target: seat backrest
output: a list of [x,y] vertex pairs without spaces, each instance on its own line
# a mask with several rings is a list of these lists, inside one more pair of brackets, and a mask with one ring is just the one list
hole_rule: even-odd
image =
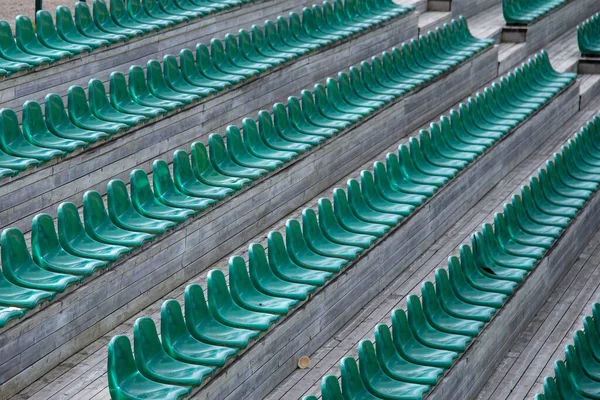
[[109,390],[112,398],[120,398],[120,389],[121,383],[129,377],[137,372],[137,368],[134,360],[130,342],[126,335],[117,335],[112,338],[108,345],[107,378],[108,378]]

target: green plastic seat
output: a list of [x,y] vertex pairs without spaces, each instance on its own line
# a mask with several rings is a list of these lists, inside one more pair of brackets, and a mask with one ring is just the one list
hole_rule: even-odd
[[57,61],[64,58],[69,58],[74,55],[70,51],[53,49],[42,44],[36,34],[32,23],[29,17],[22,15],[17,15],[15,22],[15,40],[18,47],[23,51],[34,56],[45,57],[49,58],[54,61]]
[[237,126],[229,125],[226,130],[227,151],[231,160],[237,164],[245,167],[265,169],[272,171],[283,165],[283,161],[278,160],[261,158],[249,152],[244,144],[240,130]]
[[405,311],[401,309],[395,309],[392,313],[392,334],[393,342],[399,354],[408,361],[421,365],[443,368],[450,368],[454,360],[458,358],[458,353],[454,351],[438,349],[433,347],[427,346],[418,341],[410,327]]
[[329,241],[343,245],[360,247],[367,249],[377,240],[377,236],[373,235],[353,232],[346,229],[341,225],[336,217],[333,206],[330,200],[326,198],[320,198],[318,202],[318,224],[322,233]]
[[173,221],[146,217],[138,212],[134,206],[131,200],[124,182],[120,180],[111,180],[107,186],[107,206],[110,219],[117,226],[123,229],[152,234],[161,234],[174,227],[178,224]]
[[444,269],[440,268],[435,270],[435,286],[436,294],[443,309],[449,314],[461,318],[471,319],[486,322],[490,320],[497,310],[492,307],[477,305],[466,302],[458,297],[453,287],[450,282],[447,271]]
[[347,230],[354,233],[371,235],[379,237],[383,236],[390,228],[389,225],[381,223],[369,222],[361,218],[354,210],[350,205],[345,191],[339,188],[333,189],[334,211],[337,220],[342,227]]
[[179,65],[183,78],[189,83],[195,86],[212,89],[220,91],[231,86],[230,82],[224,80],[210,79],[199,71],[192,51],[188,49],[182,49],[179,54]]
[[164,75],[165,81],[169,87],[174,91],[184,93],[205,97],[216,92],[216,90],[211,88],[201,87],[196,86],[186,81],[181,73],[180,68],[175,57],[171,55],[165,55],[163,59]]
[[268,246],[268,262],[276,276],[287,281],[308,285],[323,286],[325,282],[333,277],[333,273],[316,269],[307,268],[293,262],[289,255],[285,245],[283,235],[277,231],[270,231],[267,238]]
[[207,46],[201,43],[196,45],[196,66],[199,72],[208,79],[220,81],[228,82],[232,85],[236,84],[246,79],[245,76],[222,71],[217,65],[213,59]]
[[261,73],[272,69],[274,65],[270,63],[255,61],[250,60],[244,56],[239,47],[237,36],[227,33],[224,39],[225,49],[225,53],[231,65],[241,68],[246,68],[252,70],[257,70]]
[[386,171],[392,188],[404,193],[429,197],[433,195],[438,189],[438,187],[430,184],[417,183],[411,180],[407,169],[405,165],[401,164],[397,154],[393,153],[388,153],[386,156]]
[[340,129],[330,128],[312,124],[306,117],[302,111],[300,101],[297,97],[291,96],[288,99],[287,109],[289,121],[296,130],[304,134],[322,136],[326,138],[330,138],[339,133]]
[[286,221],[286,245],[289,257],[296,264],[306,268],[335,273],[339,272],[348,262],[348,260],[326,256],[316,253],[309,247],[304,238],[299,222],[294,219]]
[[215,368],[199,365],[195,365],[179,361],[168,355],[163,348],[158,336],[154,322],[151,318],[144,317],[136,319],[133,330],[135,363],[141,374],[154,381],[160,383],[187,386],[199,386],[203,381],[207,377],[214,373]]
[[330,375],[329,377],[333,378],[332,380],[328,380],[323,384],[327,384],[326,390],[323,394],[323,399],[331,398],[333,400],[338,400],[347,398],[354,399],[374,400],[381,398],[372,394],[365,386],[362,379],[355,359],[351,357],[345,357],[340,361],[341,384],[342,390],[340,391],[337,378]]
[[152,91],[146,80],[143,69],[139,66],[131,66],[128,74],[129,84],[129,95],[134,102],[143,106],[152,108],[153,109],[163,109],[169,111],[180,108],[185,104],[181,101],[168,99],[156,96]]
[[281,103],[276,103],[273,107],[273,120],[275,129],[280,137],[287,141],[306,144],[311,146],[315,146],[325,141],[326,137],[313,134],[308,134],[298,129],[291,121],[287,113],[286,107]]
[[90,109],[96,118],[113,123],[125,124],[131,127],[148,119],[144,116],[138,115],[133,115],[119,111],[113,107],[108,98],[106,92],[104,85],[99,79],[92,79],[88,82],[89,104]]
[[108,267],[109,263],[108,261],[79,257],[71,254],[64,250],[59,241],[55,228],[54,222],[51,216],[47,214],[37,214],[32,220],[31,241],[32,257],[36,264],[47,270],[59,273],[88,276],[93,274],[96,271]]
[[409,383],[394,379],[388,376],[381,367],[377,358],[373,344],[367,340],[363,340],[358,344],[359,367],[359,371],[363,382],[369,391],[378,397],[386,399],[399,399],[416,400],[421,399],[423,395],[429,391],[430,386],[421,384]]
[[243,143],[247,151],[251,154],[259,158],[277,160],[284,162],[288,162],[298,157],[299,153],[295,151],[279,150],[269,146],[267,142],[263,139],[263,136],[259,133],[259,129],[255,120],[251,118],[244,118],[242,121],[242,128]]
[[263,64],[267,64],[273,67],[277,66],[284,63],[289,59],[284,56],[267,56],[260,53],[258,49],[253,45],[250,33],[243,29],[238,30],[238,38],[237,36],[239,50],[244,57],[251,62],[255,62]]
[[434,367],[416,364],[406,360],[399,354],[395,347],[389,327],[384,324],[378,324],[375,329],[375,347],[377,359],[382,370],[389,376],[394,379],[399,381],[424,385],[435,385],[444,372],[444,368]]
[[3,179],[9,177],[13,177],[17,175],[19,171],[7,168],[0,168],[0,179]]
[[204,365],[214,367],[222,367],[228,359],[236,355],[239,350],[227,347],[219,346],[204,343],[196,339],[191,335],[186,326],[180,304],[175,300],[167,300],[162,304],[161,311],[161,336],[163,348],[168,355],[175,359],[185,363]]
[[265,29],[268,22],[270,27],[273,23],[269,21],[265,22],[264,29],[257,25],[252,25],[251,30],[251,38],[253,46],[254,46],[259,54],[266,57],[271,57],[282,58],[288,61],[295,59],[300,55],[306,53],[309,49],[299,49],[293,50],[283,45],[279,36],[275,35],[278,41],[274,42],[269,38]]
[[82,129],[106,132],[111,134],[115,134],[128,129],[129,128],[128,124],[108,122],[97,118],[91,111],[84,89],[79,86],[71,86],[68,91],[68,106],[69,116],[74,125]]
[[55,50],[64,51],[74,54],[89,52],[93,49],[90,46],[82,44],[72,43],[66,41],[60,37],[55,27],[51,14],[45,10],[40,10],[36,12],[36,31],[37,37],[40,43],[45,46]]
[[225,74],[237,75],[242,76],[247,78],[258,75],[260,74],[260,70],[246,67],[238,67],[231,62],[226,53],[223,43],[218,38],[212,38],[210,45],[210,56],[216,69]]
[[153,25],[137,22],[133,20],[129,14],[123,1],[117,0],[110,0],[110,5],[109,9],[110,15],[115,24],[121,27],[134,30],[141,31],[145,34],[148,33],[159,30],[158,25]]
[[[111,73],[109,83],[110,87],[110,91],[109,95],[111,104],[116,110],[126,114],[139,115],[149,118],[153,118],[167,113],[168,109],[157,106],[147,106],[134,101],[127,84],[125,76],[119,72],[115,71]],[[160,100],[153,97],[146,90],[145,95],[148,101],[154,104],[162,104]],[[140,93],[133,90],[131,91],[134,93]]]
[[433,328],[445,333],[476,337],[484,326],[484,322],[474,320],[456,317],[446,312],[441,306],[432,283],[428,281],[422,283],[421,288],[423,307],[423,312],[427,320]]
[[138,169],[133,169],[130,174],[130,187],[131,201],[135,210],[140,214],[148,218],[160,220],[164,220],[179,223],[196,214],[198,211],[193,209],[174,207],[164,203],[150,185],[149,179],[145,171]]
[[129,231],[118,227],[111,221],[105,208],[103,200],[100,194],[95,191],[87,191],[83,197],[83,216],[86,233],[93,239],[100,242],[108,244],[130,247],[139,247],[145,242],[153,239],[155,236],[147,233]]
[[173,179],[175,187],[179,192],[189,196],[221,200],[234,193],[235,191],[231,188],[208,185],[198,180],[193,171],[188,154],[182,150],[175,150],[173,157]]
[[107,371],[109,391],[112,399],[123,400],[142,397],[146,399],[167,400],[176,400],[188,395],[191,391],[191,387],[186,387],[156,382],[144,376],[138,369],[132,353],[131,345],[128,338],[123,335],[117,335],[112,338],[108,346],[108,360]]
[[262,331],[266,331],[272,323],[276,322],[281,317],[278,315],[248,310],[242,307],[235,302],[227,286],[223,273],[219,270],[211,270],[208,274],[207,282],[208,292],[208,305],[211,315],[218,321],[225,325],[238,328]]
[[218,321],[210,312],[201,287],[196,284],[191,284],[186,287],[184,296],[185,302],[185,321],[188,329],[192,336],[201,341],[213,345],[237,348],[243,349],[248,346],[249,342],[258,336],[260,332],[256,330],[237,328],[225,325]]
[[196,178],[203,183],[212,186],[230,188],[234,190],[239,190],[252,182],[252,179],[226,175],[218,171],[213,165],[209,158],[207,150],[203,143],[199,142],[193,142],[190,149],[192,170]]
[[341,258],[348,260],[354,260],[359,254],[363,252],[364,248],[356,246],[336,243],[331,241],[324,235],[318,222],[316,214],[312,208],[305,208],[302,213],[302,219],[303,235],[306,243],[310,249],[316,253],[326,257]]
[[5,108],[0,110],[0,150],[7,154],[17,157],[34,159],[45,162],[57,157],[62,157],[66,154],[63,151],[55,149],[49,149],[35,145],[27,141],[19,126],[17,116],[12,109]]
[[469,246],[464,245],[460,247],[460,261],[455,257],[450,258],[450,261],[457,270],[461,269],[465,278],[470,285],[480,290],[508,295],[512,294],[517,285],[522,282],[527,274],[527,269],[511,268],[503,268],[487,257],[485,252],[480,249],[483,238],[480,231],[471,236],[473,252]]
[[160,64],[157,60],[149,60],[147,64],[146,75],[147,73],[147,87],[152,95],[161,99],[184,104],[189,104],[200,99],[200,94],[185,93],[172,89],[167,83]]
[[131,38],[142,35],[145,32],[140,29],[134,28],[127,28],[116,24],[108,10],[108,8],[104,0],[93,0],[93,19],[96,25],[101,31],[112,34],[123,35],[129,38]]
[[249,246],[248,255],[248,267],[250,279],[255,288],[269,296],[287,298],[299,301],[305,300],[311,292],[315,290],[317,286],[295,282],[290,282],[281,278],[274,272],[275,267],[269,264],[264,248],[259,244],[253,243]]
[[288,314],[292,308],[298,304],[299,300],[265,294],[256,288],[249,275],[244,260],[238,256],[234,256],[229,259],[229,282],[231,295],[235,303],[246,309],[257,312],[284,315]]
[[356,180],[350,178],[347,182],[348,203],[353,213],[360,219],[366,222],[386,225],[393,227],[404,219],[403,216],[396,213],[386,212],[381,212],[383,211],[373,209],[365,200],[365,194]]
[[126,40],[127,36],[123,34],[108,33],[103,31],[97,27],[86,2],[77,2],[74,6],[74,20],[76,28],[80,33],[89,38],[101,40],[105,40],[111,43],[115,43]]
[[0,328],[5,326],[10,320],[17,319],[21,318],[25,314],[27,310],[22,308],[14,307],[10,307],[0,306]]
[[[187,10],[181,8],[176,5],[174,0],[158,0],[158,4],[162,10],[171,15],[179,16],[185,18],[186,20],[190,20],[197,17],[201,15],[201,13]],[[177,4],[181,4],[181,0],[179,0]]]
[[55,297],[56,292],[46,291],[34,289],[30,289],[14,284],[6,278],[5,274],[0,269],[0,306],[7,307],[18,307],[28,309],[33,309],[39,304],[44,301],[51,300]]
[[377,190],[372,173],[368,170],[362,170],[360,176],[361,188],[366,204],[373,209],[381,212],[397,214],[405,217],[411,214],[415,207],[410,204],[395,202],[387,199]]
[[27,141],[37,146],[46,148],[59,150],[65,152],[72,152],[79,148],[85,148],[89,144],[82,140],[73,140],[60,137],[50,132],[47,126],[42,113],[42,109],[39,103],[28,99],[23,105],[22,112],[22,127],[23,133]]
[[113,262],[117,260],[120,256],[132,252],[131,248],[119,245],[105,244],[92,239],[85,230],[76,207],[73,203],[66,202],[60,204],[58,208],[58,235],[60,244],[67,252],[80,257],[103,260]]
[[50,57],[40,56],[27,53],[18,47],[14,39],[12,31],[7,21],[0,21],[0,55],[3,59],[15,62],[28,64],[32,66],[37,66],[49,63],[53,61]]
[[208,141],[210,162],[216,171],[224,175],[239,178],[243,178],[253,180],[257,179],[267,174],[268,170],[261,168],[244,166],[237,163],[232,159],[230,153],[226,147],[222,136],[218,134],[211,134]]
[[154,192],[157,198],[163,203],[171,207],[180,208],[191,209],[199,212],[216,203],[216,201],[212,199],[191,196],[179,191],[174,183],[167,164],[164,160],[155,160],[153,164],[153,180]]
[[154,21],[158,23],[163,24],[163,23],[159,21],[164,21],[171,25],[183,22],[188,19],[184,16],[180,16],[171,14],[166,12],[160,5],[160,0],[142,0],[141,2],[144,12]]
[[61,38],[68,42],[86,46],[95,49],[110,45],[111,41],[104,39],[91,38],[86,36],[77,30],[76,26],[73,20],[73,17],[69,8],[65,6],[58,6],[56,9],[56,31]]
[[141,24],[153,26],[154,25],[159,27],[159,29],[163,29],[175,25],[175,21],[165,19],[161,19],[151,16],[146,10],[143,6],[141,0],[128,0],[125,2],[125,6],[132,20]]
[[25,242],[25,239],[21,231],[15,228],[8,228],[3,231],[0,238],[1,248],[0,252],[2,263],[2,270],[7,280],[17,285],[32,289],[58,292],[62,292],[72,285],[82,281],[85,277],[61,273],[52,272],[41,267],[34,262]]
[[[265,110],[261,110],[258,114],[258,131],[260,136],[267,146],[277,150],[302,154],[314,146],[312,144],[289,140],[280,135],[280,131],[274,127],[273,118],[269,112]],[[315,137],[310,137],[307,135],[303,135],[304,139],[309,138],[308,140],[319,141],[319,139]]]

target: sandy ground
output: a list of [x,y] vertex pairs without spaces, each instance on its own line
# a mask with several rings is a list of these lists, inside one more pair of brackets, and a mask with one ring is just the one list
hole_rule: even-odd
[[[5,20],[9,22],[14,31],[14,23],[16,15],[26,15],[34,21],[35,7],[35,0],[0,0],[0,20]],[[60,5],[69,5],[71,8],[75,1],[71,0],[42,0],[43,9],[48,10],[54,17],[56,7]],[[88,1],[91,6],[91,0]]]

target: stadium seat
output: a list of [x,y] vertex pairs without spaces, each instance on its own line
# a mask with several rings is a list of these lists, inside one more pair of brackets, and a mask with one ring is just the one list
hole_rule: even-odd
[[552,10],[566,3],[566,0],[536,0],[532,1],[516,0],[503,0],[502,5],[504,18],[509,25],[528,25],[539,19]]

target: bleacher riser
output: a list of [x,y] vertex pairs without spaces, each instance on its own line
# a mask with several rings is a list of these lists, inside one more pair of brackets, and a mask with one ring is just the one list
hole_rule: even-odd
[[[525,45],[521,51],[515,52],[513,56],[502,61],[499,65],[499,74],[503,74],[513,68],[514,66],[523,61],[531,54],[542,49],[551,42],[569,30],[573,30],[577,25],[595,13],[600,11],[600,2],[593,0],[572,0],[563,6],[549,13],[537,21],[527,27],[526,41]],[[502,41],[505,43],[507,34],[503,28],[502,37]]]
[[43,101],[45,95],[50,92],[65,94],[70,85],[80,85],[86,87],[89,79],[96,78],[106,82],[111,72],[116,70],[126,73],[130,65],[138,64],[144,67],[149,59],[161,59],[166,54],[178,55],[182,48],[194,49],[197,43],[209,44],[213,37],[223,38],[226,33],[236,34],[240,28],[249,30],[253,24],[263,25],[266,19],[274,20],[279,16],[287,17],[290,11],[301,12],[303,7],[310,6],[316,2],[309,0],[292,0],[283,2],[274,0],[259,0],[206,17],[153,33],[83,55],[27,73],[19,73],[0,81],[0,108],[12,108],[16,111],[21,109],[23,103],[27,100]]
[[59,202],[70,201],[81,206],[83,191],[96,190],[104,195],[108,181],[117,178],[129,181],[129,171],[137,167],[150,172],[153,160],[160,158],[171,161],[174,149],[187,149],[192,142],[200,140],[206,142],[209,134],[214,132],[225,133],[226,126],[232,124],[240,126],[243,117],[255,117],[260,109],[271,110],[274,103],[281,101],[285,103],[290,95],[299,96],[302,89],[311,89],[314,83],[329,77],[346,68],[416,36],[417,32],[417,16],[412,13],[337,46],[331,47],[265,74],[254,80],[222,94],[205,99],[196,105],[136,129],[117,135],[107,142],[98,143],[85,150],[73,153],[65,159],[51,162],[42,167],[21,174],[15,179],[0,186],[0,228],[14,226],[25,231],[29,231],[32,216],[40,212],[54,213]]
[[476,338],[460,359],[426,399],[431,400],[436,399],[453,400],[474,398],[494,372],[510,349],[537,313],[546,302],[553,289],[561,282],[590,240],[600,227],[600,195],[595,193],[583,210],[565,231],[553,247],[520,286],[481,334]]
[[[284,169],[261,181],[171,233],[118,262],[107,272],[87,280],[83,286],[70,290],[47,308],[28,313],[29,317],[17,324],[12,324],[0,334],[0,377],[6,377],[0,388],[0,397],[14,393],[68,357],[173,289],[208,268],[234,250],[345,176],[347,171],[357,168],[481,86],[496,77],[497,48],[490,48],[428,86],[396,101],[393,105],[375,114],[360,125],[327,142]],[[446,93],[441,102],[438,93]]]
[[[464,170],[450,183],[377,244],[364,256],[354,262],[332,282],[313,295],[310,302],[294,312],[257,343],[232,363],[224,373],[215,377],[191,398],[210,400],[249,398],[262,398],[280,382],[297,368],[297,361],[300,356],[314,353],[322,346],[358,312],[395,279],[415,260],[419,257],[474,205],[515,167],[532,153],[538,144],[549,137],[578,110],[578,84],[568,88],[544,108],[495,145],[484,155]],[[469,380],[464,377],[462,381],[467,385]]]
[[453,17],[464,16],[465,18],[469,18],[489,8],[497,5],[502,3],[502,0],[451,0],[451,9]]

